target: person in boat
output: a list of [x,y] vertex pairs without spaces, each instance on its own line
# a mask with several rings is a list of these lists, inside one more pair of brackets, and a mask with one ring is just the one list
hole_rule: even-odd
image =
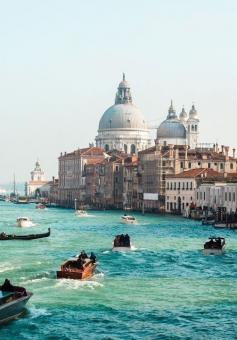
[[84,250],[82,250],[78,258],[82,260],[86,260],[84,259],[88,258],[88,256]]
[[91,251],[90,259],[92,263],[95,263],[96,261],[96,255],[92,252]]
[[120,235],[116,235],[116,236],[114,240],[114,247],[118,247],[120,243]]
[[0,235],[1,240],[2,239],[6,239],[7,238],[7,234],[4,232],[3,231]]
[[15,290],[14,286],[11,284],[10,280],[6,279],[5,280],[2,286],[1,285],[1,290],[3,291],[14,292]]
[[120,237],[119,242],[119,246],[122,247],[124,246],[125,239],[125,235],[123,234],[121,234]]
[[84,260],[79,257],[78,258],[75,264],[76,264],[76,268],[79,269],[83,269],[83,264]]
[[124,246],[128,246],[129,248],[130,244],[130,238],[128,234],[127,233],[124,237]]

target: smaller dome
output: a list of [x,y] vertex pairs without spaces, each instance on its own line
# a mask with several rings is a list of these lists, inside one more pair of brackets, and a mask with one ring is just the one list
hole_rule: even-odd
[[196,109],[194,105],[195,104],[193,104],[191,109],[189,113],[189,118],[193,119],[197,119],[198,118],[198,114]]
[[157,138],[177,138],[186,139],[186,130],[183,124],[177,119],[168,119],[170,120],[166,120],[161,123],[157,130]]
[[188,118],[188,116],[184,108],[185,107],[183,107],[181,112],[179,116],[179,119],[183,122],[185,122]]

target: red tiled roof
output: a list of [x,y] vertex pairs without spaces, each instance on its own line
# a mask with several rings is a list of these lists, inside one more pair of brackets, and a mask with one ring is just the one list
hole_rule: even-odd
[[175,175],[170,175],[166,177],[169,178],[190,178],[203,177],[208,178],[213,177],[217,177],[222,174],[212,169],[198,168],[195,169],[191,169]]

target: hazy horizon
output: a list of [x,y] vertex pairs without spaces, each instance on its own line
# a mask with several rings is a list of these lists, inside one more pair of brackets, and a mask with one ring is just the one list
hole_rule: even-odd
[[0,65],[0,115],[2,122],[0,137],[1,159],[0,183],[11,182],[14,172],[19,182],[29,181],[31,172],[38,157],[48,179],[57,175],[57,159],[61,152],[69,152],[79,147],[85,147],[95,139],[100,118],[105,110],[114,103],[115,93],[124,71],[130,83],[134,102],[142,111],[150,126],[159,125],[166,117],[171,97],[178,114],[184,105],[187,113],[194,102],[198,111],[200,120],[200,142],[216,142],[236,148],[235,128],[237,100],[236,92],[237,64],[237,47],[235,43],[237,28],[236,14],[237,2],[233,0],[198,0],[167,0],[127,1],[113,2],[106,0],[87,2],[72,0],[68,2],[58,0],[35,2],[28,0],[17,1],[10,0],[2,3],[0,15],[1,60]]

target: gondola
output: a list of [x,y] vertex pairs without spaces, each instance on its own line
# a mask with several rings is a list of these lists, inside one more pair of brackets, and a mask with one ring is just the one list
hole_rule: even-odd
[[0,240],[29,240],[42,238],[49,237],[50,235],[50,228],[48,228],[48,232],[40,234],[35,234],[23,235],[19,235],[9,234],[9,235],[4,233],[0,233]]

